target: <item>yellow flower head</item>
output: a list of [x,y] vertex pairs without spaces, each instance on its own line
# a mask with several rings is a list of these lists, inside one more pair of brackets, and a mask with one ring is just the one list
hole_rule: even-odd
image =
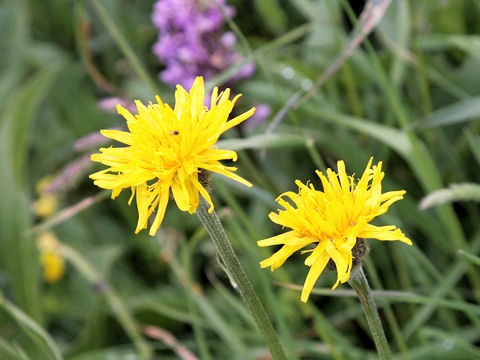
[[[344,161],[337,161],[338,174],[330,169],[327,170],[327,177],[317,170],[316,172],[323,184],[323,191],[316,190],[312,184],[308,186],[298,181],[299,193],[287,192],[277,197],[277,203],[286,209],[268,214],[273,222],[293,230],[258,242],[259,246],[283,245],[277,252],[260,263],[262,268],[270,266],[272,271],[279,267],[295,252],[311,244],[315,244],[314,250],[304,250],[311,253],[305,260],[305,265],[310,267],[302,292],[301,301],[306,302],[316,281],[330,260],[334,261],[337,272],[337,280],[332,289],[349,280],[353,259],[352,250],[359,238],[369,238],[381,240],[398,240],[412,245],[411,241],[395,226],[376,226],[369,224],[375,217],[385,213],[391,204],[403,198],[404,190],[382,193],[381,182],[384,176],[381,162],[372,167],[371,158],[362,176],[356,183],[354,177],[347,177]],[[283,199],[288,197],[295,206]]]
[[36,240],[38,248],[40,252],[40,262],[44,269],[43,276],[46,282],[53,283],[57,282],[63,275],[65,271],[65,261],[58,251],[60,243],[54,233],[50,232],[44,232],[39,235]]
[[32,205],[32,209],[35,215],[41,218],[48,218],[54,214],[57,210],[59,201],[58,196],[55,194],[45,193],[40,196]]
[[65,261],[57,252],[49,251],[41,253],[40,257],[40,261],[43,267],[44,267],[44,271],[43,276],[46,282],[50,283],[54,283],[58,281],[63,275],[65,271]]
[[32,209],[35,215],[41,218],[47,218],[54,214],[57,211],[59,203],[59,199],[58,195],[46,191],[49,185],[51,184],[54,177],[51,175],[47,175],[39,180],[36,186],[36,191],[39,197],[32,205]]
[[99,149],[101,153],[92,155],[91,160],[102,163],[110,167],[89,176],[98,187],[112,190],[112,198],[118,196],[123,189],[130,187],[132,192],[129,203],[136,197],[139,217],[135,233],[147,228],[150,215],[156,210],[156,215],[148,233],[153,236],[161,225],[169,198],[170,190],[179,209],[191,213],[196,212],[200,193],[209,203],[212,212],[213,206],[210,196],[199,179],[199,173],[203,171],[218,173],[231,178],[247,186],[252,184],[232,172],[237,168],[221,165],[220,160],[230,159],[236,162],[237,156],[235,151],[218,149],[216,142],[222,133],[246,120],[255,112],[254,108],[228,121],[227,120],[239,95],[229,101],[230,88],[219,94],[217,87],[212,92],[210,110],[204,104],[204,86],[202,77],[197,77],[190,91],[186,91],[182,86],[178,85],[175,94],[175,105],[174,109],[156,97],[158,104],[149,104],[146,108],[140,101],[136,101],[138,115],[133,115],[120,105],[117,106],[118,112],[126,119],[129,132],[114,130],[102,130],[101,133],[105,136],[124,143],[126,146],[116,148],[112,147]]

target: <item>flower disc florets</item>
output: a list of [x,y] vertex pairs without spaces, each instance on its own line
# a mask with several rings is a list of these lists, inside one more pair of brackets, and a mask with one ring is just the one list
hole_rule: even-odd
[[[382,193],[381,182],[385,174],[381,171],[382,163],[372,167],[371,158],[365,171],[356,184],[354,178],[346,175],[344,161],[337,161],[338,174],[329,169],[327,171],[328,180],[320,171],[316,171],[323,185],[323,191],[316,190],[312,184],[306,185],[297,180],[299,193],[287,192],[279,196],[277,202],[286,209],[270,213],[269,217],[273,222],[293,230],[274,237],[258,241],[259,246],[283,245],[275,254],[260,263],[262,268],[271,267],[272,271],[279,267],[295,252],[314,243],[314,249],[302,251],[312,253],[305,259],[305,265],[310,267],[301,296],[301,301],[306,302],[316,281],[330,260],[334,262],[337,272],[337,280],[332,289],[349,279],[353,263],[352,250],[359,238],[369,238],[381,240],[398,240],[411,245],[411,241],[396,226],[376,226],[368,223],[376,217],[386,212],[391,204],[403,198],[404,190]],[[289,198],[294,206],[283,198]]]
[[136,197],[139,217],[135,233],[147,228],[150,215],[156,210],[155,218],[149,231],[150,235],[154,235],[162,222],[171,191],[174,199],[180,210],[194,213],[198,205],[200,193],[209,203],[211,212],[213,205],[210,196],[198,179],[199,173],[203,171],[222,174],[248,186],[253,185],[232,172],[237,168],[221,165],[220,160],[237,160],[236,151],[218,149],[216,143],[222,133],[245,120],[255,112],[254,108],[228,121],[228,118],[239,95],[229,101],[230,89],[218,94],[218,88],[213,89],[210,109],[204,106],[204,86],[202,77],[197,77],[189,93],[182,86],[177,86],[174,109],[156,97],[158,104],[150,103],[147,107],[137,100],[138,115],[133,115],[119,104],[118,111],[126,120],[129,132],[114,130],[101,130],[103,135],[125,144],[127,146],[116,148],[112,147],[99,149],[101,153],[92,155],[92,160],[104,164],[110,167],[90,176],[98,187],[112,190],[112,198],[117,197],[124,188],[131,188],[132,194],[129,203]]

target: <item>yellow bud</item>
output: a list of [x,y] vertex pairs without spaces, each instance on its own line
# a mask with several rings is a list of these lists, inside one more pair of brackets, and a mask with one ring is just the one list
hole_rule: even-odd
[[35,201],[32,207],[35,214],[39,217],[43,218],[47,218],[54,214],[58,207],[58,197],[54,194],[44,194],[36,201]]

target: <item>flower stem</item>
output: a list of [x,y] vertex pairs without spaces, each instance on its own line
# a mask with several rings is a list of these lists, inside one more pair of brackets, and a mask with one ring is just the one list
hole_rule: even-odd
[[200,220],[206,229],[214,243],[217,250],[225,266],[225,271],[235,287],[239,291],[247,306],[274,359],[279,360],[286,360],[285,354],[280,344],[276,334],[267,314],[254,289],[235,254],[230,242],[218,217],[214,211],[208,213],[209,205],[202,196],[196,212]]
[[361,265],[358,265],[352,269],[351,275],[349,281],[348,281],[357,294],[361,302],[375,344],[379,355],[379,358],[383,360],[388,359],[388,360],[392,359],[391,353],[380,319],[373,297],[373,295]]

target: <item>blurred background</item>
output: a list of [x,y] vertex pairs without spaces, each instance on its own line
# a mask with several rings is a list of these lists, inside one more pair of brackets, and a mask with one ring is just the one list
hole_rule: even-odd
[[338,159],[344,159],[348,173],[362,174],[370,156],[385,164],[384,191],[405,189],[408,194],[375,224],[397,224],[415,245],[370,241],[371,253],[365,267],[396,359],[480,359],[480,278],[478,274],[480,243],[480,166],[480,2],[473,0],[373,1],[321,0],[133,1],[1,0],[0,13],[0,359],[269,359],[269,354],[249,314],[217,262],[214,247],[197,218],[170,206],[158,235],[151,238],[146,231],[135,236],[136,206],[128,206],[128,190],[113,202],[87,176],[102,167],[88,161],[91,153],[111,144],[97,134],[100,129],[124,127],[124,119],[116,114],[116,103],[129,107],[134,100],[153,101],[156,94],[173,106],[175,83],[190,88],[193,76],[204,75],[209,91],[216,85],[243,94],[236,108],[239,113],[257,106],[256,116],[226,134],[219,146],[239,151],[238,174],[256,185],[251,190],[215,175],[211,193],[219,216],[291,359],[374,359],[377,355],[358,301],[347,285],[330,292],[336,273],[323,273],[307,305],[299,302],[301,286],[308,270],[299,254],[273,273],[257,265],[273,251],[256,247],[256,241],[282,232],[266,215],[279,207],[273,202],[280,193],[296,189],[295,179],[320,185],[313,171],[334,167]]

